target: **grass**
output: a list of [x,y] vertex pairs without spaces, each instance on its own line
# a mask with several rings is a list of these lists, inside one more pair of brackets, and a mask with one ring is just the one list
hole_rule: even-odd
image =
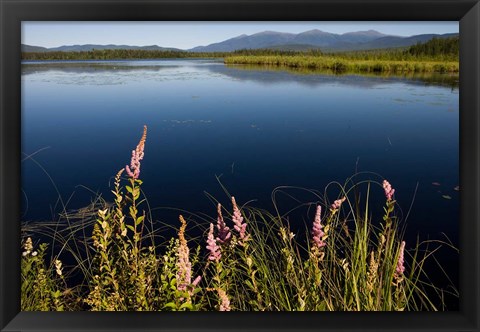
[[[106,203],[99,195],[86,210],[62,214],[61,218],[67,219],[62,228],[57,225],[32,225],[24,227],[21,307],[25,311],[83,310],[106,311],[183,311],[188,310],[211,311],[395,311],[444,310],[442,299],[446,292],[430,283],[424,269],[424,264],[436,251],[423,248],[423,243],[404,243],[393,189],[388,182],[346,180],[344,185],[338,184],[340,194],[332,199],[316,194],[317,201],[305,205],[308,209],[304,229],[291,229],[288,214],[282,214],[277,204],[273,212],[240,204],[228,193],[228,203],[223,205],[211,197],[217,208],[215,217],[179,216],[174,236],[164,239],[171,226],[157,227],[151,218],[146,200],[141,189],[140,168],[144,153],[147,131],[145,126],[143,135],[132,156],[131,165],[117,172],[111,193],[114,203]],[[383,192],[385,199],[382,215],[374,216],[370,194],[375,191]],[[49,259],[47,244],[31,239],[49,236],[61,246]],[[189,239],[188,230],[202,234]],[[64,265],[67,260],[75,262],[72,266]]]
[[369,59],[365,60],[345,57],[328,55],[276,55],[272,56],[254,55],[245,55],[243,56],[227,56],[224,60],[225,64],[237,64],[264,65],[295,68],[306,68],[320,70],[329,70],[340,73],[345,72],[372,73],[378,72],[389,73],[425,73],[429,72],[450,73],[458,73],[459,69],[459,65],[458,61],[409,60],[385,60]]

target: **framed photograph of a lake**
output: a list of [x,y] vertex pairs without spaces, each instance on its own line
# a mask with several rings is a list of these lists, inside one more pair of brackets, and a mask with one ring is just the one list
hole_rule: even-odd
[[450,331],[478,331],[479,201],[479,5],[477,1],[345,2],[185,2],[149,1],[17,2],[2,0],[1,186],[2,268],[1,283],[2,331],[79,330],[225,330],[246,331],[289,330],[418,330],[440,328]]

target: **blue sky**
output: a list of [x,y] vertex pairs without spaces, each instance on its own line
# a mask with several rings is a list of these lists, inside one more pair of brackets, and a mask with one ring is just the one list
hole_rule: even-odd
[[252,34],[266,30],[284,32],[297,33],[313,29],[317,29],[328,32],[341,33],[373,29],[386,34],[401,36],[408,36],[427,33],[450,33],[459,31],[459,25],[457,21],[428,22],[368,22],[364,21],[350,22],[37,22],[36,22],[22,22],[22,43],[35,46],[54,47],[65,45],[84,44],[119,44],[139,46],[155,45],[185,49],[217,42],[243,34]]

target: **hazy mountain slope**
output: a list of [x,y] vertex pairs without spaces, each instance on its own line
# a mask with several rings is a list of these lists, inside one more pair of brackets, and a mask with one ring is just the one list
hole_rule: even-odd
[[168,48],[160,47],[156,45],[146,46],[139,46],[119,45],[115,45],[111,44],[107,45],[97,45],[93,44],[77,45],[69,45],[51,48],[47,48],[28,45],[22,44],[22,52],[50,52],[57,51],[70,52],[89,51],[94,50],[117,49],[145,50],[171,51],[184,51],[176,48]]
[[[249,35],[242,35],[219,42],[204,46],[198,46],[188,50],[194,52],[227,52],[244,49],[257,49],[268,48],[282,50],[300,50],[319,49],[330,52],[335,51],[364,50],[388,48],[407,47],[415,44],[419,42],[425,42],[433,38],[445,38],[459,35],[457,33],[441,34],[424,34],[405,37],[386,35],[374,30],[352,32],[341,34],[330,33],[315,29],[296,34],[271,31],[267,31]],[[52,48],[48,48],[22,44],[22,52],[83,51],[114,49],[151,50],[166,51],[184,51],[176,48],[166,48],[155,45],[147,46],[112,45],[96,45],[92,44],[80,45],[69,45]]]
[[[220,42],[205,46],[201,46],[188,50],[195,52],[225,52],[243,49],[271,48],[276,49],[321,49],[331,51],[364,50],[369,49],[391,48],[411,46],[419,42],[426,42],[434,37],[441,38],[446,38],[459,34],[427,34],[404,37],[386,35],[373,30],[353,32],[342,34],[335,34],[317,30],[312,30],[296,34],[290,34],[274,32],[268,32],[260,33],[249,36],[243,35]],[[302,45],[298,47],[294,47],[294,45]]]
[[48,49],[44,47],[34,46],[26,45],[22,44],[21,47],[21,51],[24,52],[44,52],[48,51]]
[[214,43],[207,46],[199,46],[191,49],[188,51],[199,52],[227,52],[242,49],[252,49],[265,48],[276,45],[287,44],[295,38],[295,34],[268,31],[259,33],[248,36],[246,35],[241,35],[218,43]]

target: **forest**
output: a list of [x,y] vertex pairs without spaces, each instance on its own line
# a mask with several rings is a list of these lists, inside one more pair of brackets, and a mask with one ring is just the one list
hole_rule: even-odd
[[248,57],[253,56],[297,56],[320,57],[325,56],[353,60],[382,60],[405,61],[421,60],[444,61],[458,61],[459,53],[459,37],[454,37],[444,39],[434,38],[429,41],[404,48],[367,50],[361,51],[333,52],[324,52],[320,49],[310,49],[302,51],[285,50],[277,49],[246,49],[229,52],[199,52],[177,51],[170,50],[161,51],[123,49],[98,50],[75,52],[64,52],[60,51],[50,52],[22,52],[22,60],[110,60],[137,59],[193,58],[226,58],[240,56]]

